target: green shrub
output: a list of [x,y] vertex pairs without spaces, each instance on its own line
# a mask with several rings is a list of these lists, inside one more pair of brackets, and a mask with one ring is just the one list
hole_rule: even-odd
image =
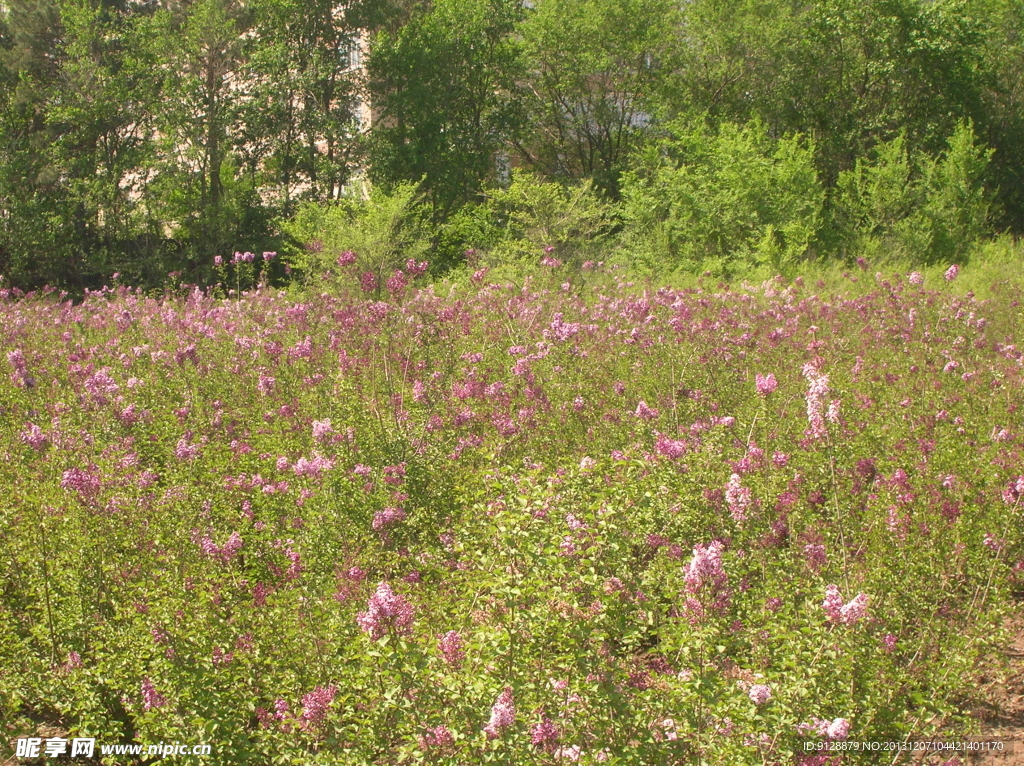
[[600,198],[590,180],[571,186],[545,181],[528,172],[516,172],[508,188],[489,192],[487,205],[497,223],[505,231],[505,236],[492,251],[492,259],[498,263],[537,263],[547,252],[570,267],[576,267],[597,254],[608,241],[616,223],[614,207]]
[[[401,184],[390,193],[374,187],[366,197],[356,196],[345,197],[334,203],[309,203],[300,207],[294,218],[281,224],[284,233],[302,245],[288,253],[290,266],[303,270],[307,280],[337,271],[340,265],[348,273],[373,274],[376,291],[394,271],[403,267],[409,259],[418,260],[427,256],[431,243],[427,217],[414,184]],[[346,264],[345,252],[354,254],[356,260]]]
[[714,133],[702,124],[672,125],[669,136],[650,147],[623,181],[624,214],[627,224],[626,241],[635,264],[656,270],[701,268],[723,273],[741,266],[767,265],[780,272],[809,253],[821,225],[824,191],[813,165],[814,146],[801,135],[774,140],[760,121],[741,125],[724,123]]
[[468,260],[475,263],[475,258],[465,258],[468,250],[472,256],[478,252],[494,250],[506,239],[506,232],[498,223],[490,206],[486,204],[472,203],[462,207],[437,228],[433,246],[432,265],[434,273],[446,272]]
[[868,255],[883,254],[925,263],[962,261],[976,242],[991,229],[991,206],[983,182],[993,152],[978,143],[970,122],[961,122],[949,140],[947,150],[937,159],[920,152],[908,153],[904,136],[877,145],[873,159],[859,159],[853,169],[840,174],[832,204],[835,232],[844,250],[854,250]]

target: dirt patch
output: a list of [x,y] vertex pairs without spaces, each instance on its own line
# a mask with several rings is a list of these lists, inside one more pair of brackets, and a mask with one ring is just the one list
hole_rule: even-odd
[[984,672],[979,679],[982,686],[980,695],[984,701],[975,709],[974,714],[981,724],[981,734],[971,739],[986,740],[1003,740],[1007,749],[1003,752],[989,752],[972,756],[967,762],[972,766],[1024,766],[1024,611],[1018,609],[1018,614],[1010,622],[1011,643],[1004,652],[1007,665]]

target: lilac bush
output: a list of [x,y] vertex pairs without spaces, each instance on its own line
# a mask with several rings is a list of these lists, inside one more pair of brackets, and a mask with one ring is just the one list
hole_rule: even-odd
[[[644,290],[601,266],[573,275],[556,263],[521,284],[489,283],[485,271],[462,287],[415,286],[426,265],[413,261],[364,293],[359,274],[321,294],[255,289],[231,299],[193,289],[158,299],[120,286],[73,303],[57,295],[0,293],[0,451],[0,551],[9,569],[0,596],[0,717],[13,737],[44,725],[110,742],[210,741],[218,763],[431,764],[443,763],[808,764],[803,741],[883,740],[964,734],[975,664],[998,646],[998,621],[1024,586],[1022,498],[1020,290],[1007,283],[990,302],[962,293],[966,269],[928,288],[916,279],[861,272],[831,294],[777,279],[758,285]],[[873,755],[848,752],[834,763],[872,763]]]

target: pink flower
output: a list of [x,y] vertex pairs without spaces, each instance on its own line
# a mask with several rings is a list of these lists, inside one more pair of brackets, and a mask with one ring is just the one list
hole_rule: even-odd
[[[803,367],[803,374],[809,383],[806,399],[806,408],[808,420],[810,426],[809,433],[811,438],[818,439],[826,438],[828,433],[825,423],[824,407],[829,391],[829,376],[820,373],[814,365],[808,364]],[[833,414],[838,415],[838,408]]]
[[179,460],[186,461],[194,460],[199,455],[200,449],[199,445],[191,444],[189,440],[190,436],[186,435],[181,438],[177,443],[175,450],[175,455]]
[[366,577],[366,572],[361,568],[357,566],[352,566],[345,574],[346,578],[354,582],[362,582]]
[[83,500],[91,499],[99,492],[101,485],[99,478],[88,471],[76,468],[64,470],[60,484],[62,488],[69,489],[76,491]]
[[1024,475],[1010,480],[1004,489],[1001,494],[1002,500],[1009,505],[1015,505],[1024,494]]
[[511,687],[506,687],[500,694],[492,707],[488,724],[483,729],[488,739],[495,739],[500,737],[503,730],[512,726],[515,720],[515,709],[512,691]]
[[676,721],[670,717],[665,719],[656,721],[651,725],[654,737],[658,742],[663,740],[674,741],[678,740],[678,733],[676,727]]
[[430,264],[426,261],[415,262],[415,259],[408,259],[405,266],[405,270],[410,276],[415,277],[424,274],[427,270]]
[[119,390],[119,386],[110,375],[110,371],[108,367],[104,367],[92,375],[85,381],[84,386],[86,390],[98,404],[104,404],[108,401],[108,397],[113,395]]
[[166,699],[158,693],[148,677],[142,680],[141,685],[141,689],[143,697],[143,707],[144,711],[148,711],[152,709],[160,708],[166,705]]
[[822,605],[830,622],[851,625],[862,619],[866,614],[869,598],[866,594],[861,593],[845,605],[838,587],[831,583],[826,589],[826,595]]
[[333,433],[332,423],[330,419],[314,420],[312,424],[312,432],[313,440],[317,442],[323,442],[328,440]]
[[804,550],[805,557],[809,566],[813,572],[818,573],[828,562],[826,550],[823,544],[812,544],[805,545]]
[[234,531],[221,547],[219,552],[221,560],[225,563],[230,563],[235,557],[243,545],[243,540],[237,531]]
[[914,271],[909,274],[908,279],[909,282],[914,285],[919,285],[923,284],[924,278],[920,272]]
[[750,489],[741,485],[741,478],[738,473],[733,473],[727,483],[725,491],[725,498],[731,514],[734,520],[738,522],[746,520],[747,512],[752,503],[752,498]]
[[826,587],[825,599],[822,603],[822,607],[826,613],[828,620],[832,622],[840,622],[840,614],[843,604],[843,600],[837,585],[831,584]]
[[303,708],[301,719],[304,728],[313,728],[322,724],[327,714],[327,710],[337,693],[337,686],[323,687],[318,686],[311,692],[305,695],[302,700]]
[[386,282],[386,286],[388,291],[392,296],[396,296],[403,292],[407,284],[407,277],[405,273],[400,270],[395,270],[393,274]]
[[847,739],[850,729],[850,723],[847,719],[841,718],[836,718],[827,726],[826,735],[830,740],[842,741]]
[[376,512],[372,521],[372,527],[374,531],[380,532],[406,519],[407,515],[403,509],[395,507],[388,507]]
[[758,706],[765,704],[772,697],[772,693],[770,687],[764,684],[755,684],[750,687],[748,694],[749,698]]
[[775,376],[771,373],[763,376],[759,373],[755,375],[755,385],[756,393],[761,396],[766,396],[774,392],[777,388],[778,384]]
[[542,720],[531,728],[531,744],[539,748],[549,751],[557,745],[560,739],[561,734],[557,725],[552,722],[549,718],[545,717]]
[[421,736],[417,739],[421,749],[426,750],[449,751],[455,746],[455,740],[451,731],[443,724],[428,730]]
[[261,607],[266,605],[266,598],[271,592],[270,587],[262,583],[257,583],[253,592],[253,598],[255,606]]
[[368,601],[368,610],[357,615],[357,623],[363,631],[370,635],[371,639],[377,640],[390,631],[398,635],[407,635],[411,633],[411,627],[414,617],[413,607],[403,596],[394,593],[388,583],[382,581]]
[[454,668],[458,668],[462,663],[465,657],[464,641],[457,630],[451,630],[442,636],[438,644],[439,650],[447,664]]
[[659,433],[655,445],[655,452],[660,455],[670,459],[675,460],[683,456],[687,449],[687,442],[684,440],[679,440],[671,439]]
[[864,617],[867,611],[869,599],[866,594],[860,593],[853,599],[842,607],[840,611],[840,618],[843,623],[847,625],[854,624]]
[[362,290],[367,293],[372,292],[376,289],[378,284],[376,275],[370,271],[365,271],[360,277],[360,285]]
[[644,420],[653,420],[659,416],[658,410],[650,407],[647,404],[644,400],[640,400],[637,406],[635,413],[636,416]]
[[725,545],[721,541],[715,540],[706,546],[699,543],[693,550],[693,556],[684,575],[686,597],[683,608],[691,622],[697,623],[705,617],[707,609],[720,610],[728,606],[731,596],[728,586],[728,578],[722,566],[721,555]]
[[20,435],[20,439],[26,444],[36,451],[42,451],[49,443],[49,439],[39,426],[32,423],[27,423],[25,428]]
[[340,254],[336,260],[336,264],[340,267],[344,267],[353,263],[356,261],[356,254],[350,250],[346,250]]
[[383,468],[384,479],[385,483],[394,486],[398,486],[403,483],[406,475],[406,463],[402,463],[394,465],[388,465]]
[[1003,547],[1003,541],[997,538],[990,533],[987,533],[983,540],[983,544],[989,549],[994,552],[999,552]]
[[944,279],[948,282],[954,281],[958,277],[959,271],[958,265],[954,264],[948,268],[944,274]]

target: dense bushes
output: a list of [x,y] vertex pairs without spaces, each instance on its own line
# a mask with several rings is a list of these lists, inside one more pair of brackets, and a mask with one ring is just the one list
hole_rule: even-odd
[[[311,219],[303,205],[350,208],[367,178],[388,197],[405,184],[417,184],[431,261],[439,271],[463,263],[465,251],[488,251],[499,261],[521,261],[539,247],[554,247],[570,261],[617,258],[646,270],[729,272],[759,266],[784,271],[802,258],[889,254],[930,262],[966,256],[976,239],[993,230],[1024,233],[1024,163],[1018,143],[1024,111],[1019,3],[1007,0],[827,0],[797,6],[778,0],[741,4],[699,0],[680,5],[662,0],[543,0],[527,7],[516,0],[361,0],[340,13],[331,0],[198,0],[184,4],[70,0],[16,0],[0,11],[0,274],[25,287],[55,284],[77,292],[109,282],[115,272],[132,284],[158,285],[172,271],[200,285],[217,278],[213,260],[240,251],[284,251]],[[572,208],[573,227],[546,219],[555,203]]]
[[714,133],[700,124],[680,129],[650,148],[624,183],[623,196],[631,252],[660,270],[676,268],[722,270],[733,264],[767,264],[779,270],[807,254],[821,227],[825,193],[815,171],[813,146],[799,135],[775,141],[767,135],[764,124],[757,121],[741,126],[725,123]]
[[814,144],[802,135],[772,139],[761,120],[741,125],[726,123],[714,131],[702,123],[680,125],[638,157],[632,170],[622,178],[622,203],[607,202],[589,182],[567,186],[517,169],[508,188],[491,190],[483,202],[466,206],[430,239],[426,206],[410,185],[399,186],[391,196],[376,188],[368,199],[305,207],[283,229],[306,247],[297,250],[292,264],[319,275],[343,251],[359,252],[360,264],[382,278],[410,258],[426,258],[430,250],[447,249],[448,257],[435,265],[435,275],[458,263],[463,250],[470,250],[472,263],[529,270],[548,256],[576,269],[586,261],[614,261],[646,274],[680,271],[738,274],[760,269],[786,274],[810,259],[888,258],[924,264],[966,261],[992,231],[992,203],[983,181],[993,151],[980,146],[969,123],[961,123],[938,158],[909,150],[903,136],[884,143],[841,175],[833,189],[827,190],[816,169]]
[[[846,275],[835,292],[777,278],[727,289],[632,289],[610,268],[574,273],[551,259],[536,278],[515,286],[485,276],[464,288],[288,293],[265,288],[228,300],[199,290],[155,300],[122,286],[73,301],[0,291],[0,520],[0,555],[6,567],[0,602],[0,728],[5,746],[17,737],[96,737],[98,761],[110,766],[152,761],[100,752],[119,743],[210,744],[214,764],[597,766],[821,765],[803,743],[898,741],[967,736],[977,662],[1003,644],[996,630],[1024,585],[1019,393],[1022,382],[1020,288],[1001,282],[997,301],[976,298],[938,272]],[[847,751],[847,766],[878,764],[878,752]]]

